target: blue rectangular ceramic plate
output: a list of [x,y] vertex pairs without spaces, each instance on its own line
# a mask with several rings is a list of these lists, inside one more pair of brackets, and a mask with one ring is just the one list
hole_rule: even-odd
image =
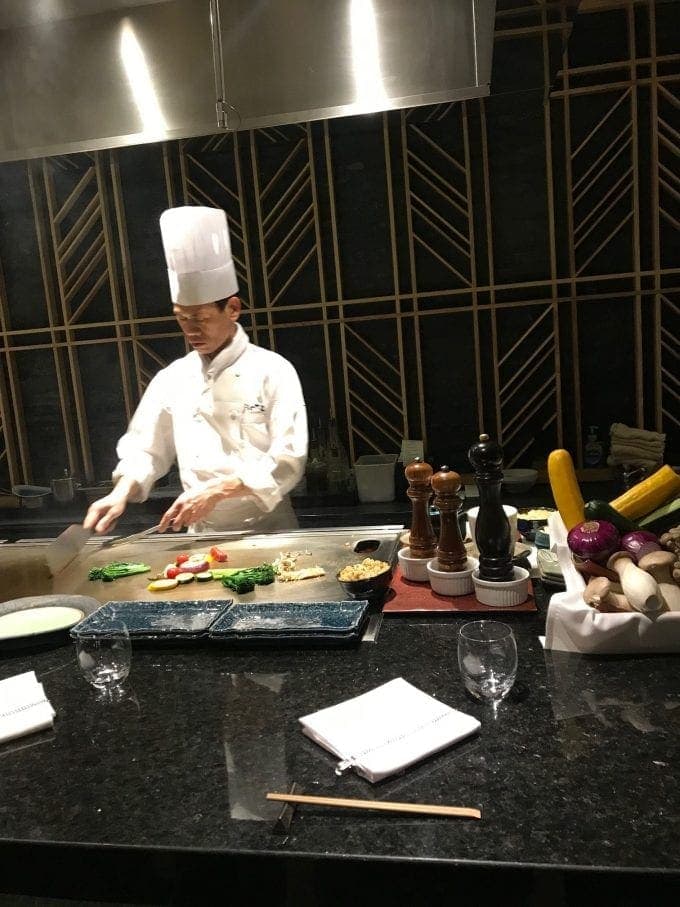
[[310,642],[345,642],[360,638],[368,615],[368,602],[360,600],[305,603],[294,602],[250,603],[236,603],[226,610],[215,622],[210,629],[210,638],[231,641]]
[[181,638],[186,639],[206,637],[209,629],[218,616],[230,606],[231,599],[200,601],[152,601],[108,602],[72,628],[71,635],[76,637],[85,633],[104,631],[114,615],[126,623],[130,637],[149,639]]

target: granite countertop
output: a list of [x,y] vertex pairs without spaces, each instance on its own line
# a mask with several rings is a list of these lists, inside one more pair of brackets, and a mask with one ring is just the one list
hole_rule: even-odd
[[[377,642],[346,649],[250,650],[135,647],[131,673],[120,701],[104,702],[79,674],[71,644],[43,652],[4,654],[0,663],[0,679],[34,669],[57,713],[54,731],[24,738],[0,747],[3,793],[0,799],[0,846],[35,862],[42,844],[60,845],[61,857],[85,844],[109,856],[141,848],[144,853],[197,853],[296,858],[426,861],[497,870],[514,867],[679,873],[680,790],[675,780],[680,712],[676,657],[588,657],[544,652],[538,638],[544,629],[546,597],[538,587],[539,614],[506,614],[518,638],[519,668],[516,686],[497,712],[467,696],[458,675],[455,637],[465,617],[385,618]],[[335,758],[301,734],[297,718],[400,676],[446,703],[481,719],[480,734],[411,768],[404,775],[373,785],[352,773],[335,776]],[[480,806],[482,822],[300,807],[287,835],[276,834],[272,823],[281,806],[264,800],[265,791],[286,791],[295,780],[305,792],[340,796]]]

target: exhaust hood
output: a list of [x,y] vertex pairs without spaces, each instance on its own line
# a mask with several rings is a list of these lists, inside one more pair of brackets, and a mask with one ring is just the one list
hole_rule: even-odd
[[227,128],[251,128],[481,97],[489,94],[496,0],[359,0],[221,0],[214,4],[222,70],[218,75],[218,89],[223,102]]
[[150,3],[119,0],[15,0],[0,7],[0,161],[107,148],[215,132],[215,104],[209,0],[162,0]]
[[92,150],[127,145],[451,101],[489,95],[496,0],[312,0],[34,0],[4,0],[0,6],[0,161]]

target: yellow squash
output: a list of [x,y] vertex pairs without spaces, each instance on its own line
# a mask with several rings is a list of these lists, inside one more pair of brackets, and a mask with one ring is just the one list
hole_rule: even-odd
[[655,510],[673,497],[680,495],[680,477],[667,463],[650,476],[635,485],[618,497],[610,502],[611,506],[625,517],[635,520],[645,516]]
[[584,500],[577,479],[572,458],[569,452],[564,449],[555,449],[549,454],[547,463],[549,480],[555,504],[568,531],[576,525],[584,521]]

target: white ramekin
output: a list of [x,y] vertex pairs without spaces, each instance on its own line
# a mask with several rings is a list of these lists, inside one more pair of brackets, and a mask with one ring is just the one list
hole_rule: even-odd
[[410,548],[406,547],[398,550],[398,559],[402,575],[406,580],[417,582],[428,582],[427,558],[417,558],[411,556]]
[[479,602],[493,607],[512,607],[524,603],[528,597],[529,571],[516,565],[513,569],[514,580],[507,582],[488,581],[480,578],[476,569],[472,576],[476,597]]
[[432,591],[442,595],[453,596],[466,595],[473,591],[472,573],[478,566],[478,560],[468,556],[466,569],[454,572],[438,570],[438,559],[435,558],[427,562],[427,572]]

